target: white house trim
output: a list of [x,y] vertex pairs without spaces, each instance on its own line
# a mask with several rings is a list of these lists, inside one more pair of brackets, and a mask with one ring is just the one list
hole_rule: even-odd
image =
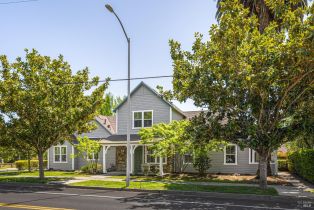
[[[65,145],[60,145],[56,146],[53,146],[53,163],[63,163],[62,164],[68,163],[68,153],[67,155],[68,151],[68,147]],[[55,148],[58,147],[60,148],[60,161],[58,161],[56,162],[55,159]],[[63,147],[67,148],[66,149],[66,161],[62,161],[62,159],[61,154],[62,156],[61,149]]]
[[236,144],[228,144],[227,146],[235,146],[235,163],[226,163],[226,154],[227,156],[226,152],[226,145],[224,148],[224,165],[237,165],[237,151],[238,149]]
[[[154,123],[154,114],[153,110],[139,110],[135,111],[132,111],[132,119],[131,117],[132,121],[132,129],[138,129],[145,128],[144,125],[144,112],[151,112],[152,114],[152,126]],[[142,114],[142,120],[141,118],[142,122],[142,127],[134,127],[134,113],[137,112],[141,112]]]
[[169,117],[170,115],[169,122],[172,122],[173,118],[172,113],[172,107],[170,105]]
[[155,162],[147,162],[147,146],[143,146],[145,147],[144,150],[144,163],[147,164],[152,165],[156,165],[160,164],[161,161],[164,165],[167,164],[167,159],[165,156],[164,160],[165,158],[165,162],[163,162],[163,158],[158,157],[160,158],[160,162],[157,161],[157,159],[159,158],[155,157],[154,156]]
[[[255,157],[255,155],[252,156],[252,154],[256,153],[256,151],[251,149],[250,147],[249,150],[249,164],[259,164],[259,162],[256,162]],[[254,157],[254,162],[253,160]]]
[[116,110],[116,133],[118,133],[118,110]]
[[71,148],[72,152],[71,150],[72,154],[72,158],[71,156],[72,160],[72,170],[75,170],[75,162],[74,151],[74,147],[72,144]]
[[50,149],[48,149],[47,152],[47,167],[48,171],[50,167],[50,162],[49,157]]
[[107,146],[103,145],[103,151],[102,149],[103,153],[103,173],[107,173],[106,159],[106,155],[108,150],[111,146]]

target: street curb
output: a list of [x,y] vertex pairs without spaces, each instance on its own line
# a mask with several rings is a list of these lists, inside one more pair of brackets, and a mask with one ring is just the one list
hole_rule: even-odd
[[229,198],[243,200],[247,200],[266,201],[264,200],[271,201],[280,201],[287,200],[285,201],[297,200],[295,201],[306,200],[313,201],[314,203],[314,198],[302,197],[283,196],[277,195],[278,196],[264,195],[240,194],[228,193],[226,193],[206,192],[196,191],[187,191],[165,190],[148,190],[134,189],[116,188],[94,187],[78,186],[74,186],[64,185],[64,187],[68,188],[87,189],[108,190],[126,191],[133,192],[145,192],[149,193],[168,194],[177,194],[189,196],[206,197],[225,198]]
[[225,193],[208,192],[192,191],[186,191],[164,190],[146,190],[136,189],[114,188],[97,187],[77,186],[72,186],[61,184],[49,184],[27,183],[0,183],[0,187],[3,186],[13,186],[33,188],[65,188],[80,189],[103,190],[111,190],[131,192],[139,192],[165,194],[174,195],[183,195],[191,197],[194,196],[201,197],[199,196],[205,197],[224,198],[228,199],[228,198],[241,200],[245,200],[268,201],[275,201],[279,202],[284,200],[287,201],[295,200],[296,202],[301,200],[314,202],[314,198],[304,197],[283,196],[277,195],[278,196],[262,195],[243,194]]

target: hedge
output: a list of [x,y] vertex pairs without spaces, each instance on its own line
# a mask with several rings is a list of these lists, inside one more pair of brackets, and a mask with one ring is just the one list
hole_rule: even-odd
[[95,166],[96,166],[94,163],[88,163],[88,164],[81,167],[80,170],[85,173],[93,174],[97,174],[102,173],[103,169],[102,171],[102,166],[101,164],[97,164],[97,170],[98,171],[94,171],[96,170]]
[[[17,169],[19,170],[23,170],[28,169],[28,160],[18,160],[20,161],[16,161],[15,164]],[[30,160],[30,165],[31,169],[38,169],[39,167],[39,161],[37,160]],[[44,160],[44,168],[48,167],[47,166],[47,160]]]
[[288,169],[288,163],[286,162],[289,162],[285,159],[278,159],[278,170],[281,171],[287,171]]
[[314,149],[309,149],[305,150],[301,150],[296,152],[294,152],[288,155],[288,168],[290,172],[294,173],[307,180],[313,183],[314,183]]

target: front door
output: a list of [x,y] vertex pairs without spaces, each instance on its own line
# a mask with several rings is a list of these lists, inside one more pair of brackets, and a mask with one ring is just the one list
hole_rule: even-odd
[[126,171],[126,146],[117,146],[116,149],[116,167],[117,171]]

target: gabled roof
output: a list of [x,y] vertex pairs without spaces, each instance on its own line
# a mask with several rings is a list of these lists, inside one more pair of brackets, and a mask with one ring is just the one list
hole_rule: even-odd
[[[160,94],[152,88],[142,81],[142,82],[133,89],[130,94],[131,94],[131,96],[142,86],[146,87],[149,90],[154,94],[161,99],[171,107],[183,116],[186,117],[186,116],[183,111],[182,111],[172,103],[168,101]],[[127,98],[125,98],[114,110],[115,113],[127,100]]]
[[184,111],[184,113],[187,119],[191,119],[196,116],[197,116],[202,112],[204,111]]
[[111,135],[115,133],[115,124],[114,122],[114,127],[111,123],[109,119],[110,118],[114,117],[115,118],[114,116],[104,116],[100,115],[96,117],[95,116],[95,120],[104,128],[108,131]]

